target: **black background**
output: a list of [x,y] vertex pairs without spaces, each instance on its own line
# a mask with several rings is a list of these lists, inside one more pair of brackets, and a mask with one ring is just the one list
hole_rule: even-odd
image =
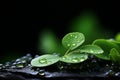
[[[105,26],[103,27],[106,29],[111,29],[114,33],[115,35],[118,31],[119,33],[120,20],[119,3],[114,1],[102,2],[104,1],[95,1],[93,2],[88,0],[88,1],[73,0],[65,1],[66,0],[60,1],[54,1],[48,0],[50,1],[45,0],[40,2],[32,1],[24,2],[26,1],[16,2],[10,2],[12,1],[7,2],[3,2],[1,6],[1,10],[0,12],[2,13],[0,16],[0,59],[6,58],[4,57],[11,52],[20,52],[22,56],[23,55],[29,52],[33,53],[33,54],[37,51],[36,48],[38,37],[39,32],[43,30],[44,29],[48,28],[52,30],[59,36],[63,36],[69,26],[68,25],[69,21],[70,21],[76,16],[85,10],[90,10],[94,12],[99,18],[101,24]],[[14,54],[10,54],[11,56]]]

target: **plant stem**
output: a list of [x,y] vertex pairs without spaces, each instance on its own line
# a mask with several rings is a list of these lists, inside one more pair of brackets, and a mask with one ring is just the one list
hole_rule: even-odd
[[70,50],[70,47],[65,53],[66,56],[69,52]]
[[80,49],[75,50],[68,53],[70,54],[67,55],[74,53],[80,53]]

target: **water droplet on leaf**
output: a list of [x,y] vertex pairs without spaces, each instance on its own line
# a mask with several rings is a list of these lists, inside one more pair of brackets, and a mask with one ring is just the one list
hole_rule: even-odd
[[75,38],[78,38],[76,35]]
[[78,62],[80,60],[77,58],[73,58],[72,61],[74,62]]
[[73,44],[74,47],[76,44]]
[[84,59],[80,59],[81,62],[85,60]]
[[42,64],[46,64],[47,62],[47,60],[45,59],[41,59],[38,61]]
[[95,51],[91,50],[89,51],[92,53]]
[[67,44],[67,46],[70,46],[70,44]]

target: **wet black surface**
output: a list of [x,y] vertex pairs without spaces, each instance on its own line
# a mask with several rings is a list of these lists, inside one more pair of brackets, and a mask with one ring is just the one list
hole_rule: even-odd
[[[35,80],[52,79],[56,79],[73,80],[80,80],[78,79],[87,80],[99,80],[103,79],[112,80],[117,79],[119,80],[120,76],[120,67],[117,65],[116,65],[109,61],[106,61],[98,59],[92,56],[89,57],[89,59],[81,63],[77,64],[69,64],[61,62],[59,62],[50,66],[41,68],[36,67],[32,67],[30,64],[30,62],[34,57],[33,57],[29,54],[27,54],[27,55],[12,61],[8,62],[7,62],[4,64],[0,64],[0,78],[4,80],[15,80],[19,78],[19,80]],[[37,54],[35,57],[38,57]]]

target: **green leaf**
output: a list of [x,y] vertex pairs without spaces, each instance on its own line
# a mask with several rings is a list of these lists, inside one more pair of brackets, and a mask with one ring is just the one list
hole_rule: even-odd
[[113,47],[110,51],[109,57],[110,55],[110,60],[114,62],[115,63],[120,64],[120,53],[114,48]]
[[95,56],[102,59],[109,60],[110,60],[109,55],[111,49],[114,48],[119,49],[119,46],[107,40],[103,39],[98,39],[94,41],[93,44],[96,45],[100,46],[103,50],[105,52],[102,54],[96,54]]
[[84,45],[86,46],[82,46],[80,49],[80,52],[82,52],[94,54],[100,54],[104,52],[99,46],[95,45]]
[[69,33],[63,37],[62,42],[63,46],[68,49],[72,50],[80,46],[85,40],[85,38],[83,34],[78,32],[71,32],[73,33]]
[[87,58],[88,60],[88,54],[76,53],[71,53],[69,54],[64,56],[60,58],[60,61],[68,63],[79,63],[85,61]]
[[51,65],[59,61],[60,57],[58,55],[54,55],[46,54],[47,55],[43,55],[36,58],[31,61],[31,65],[37,67],[42,67]]
[[119,47],[116,48],[120,53],[120,42],[113,39],[111,40],[112,39],[107,40],[110,41],[110,42],[115,44],[119,46]]

